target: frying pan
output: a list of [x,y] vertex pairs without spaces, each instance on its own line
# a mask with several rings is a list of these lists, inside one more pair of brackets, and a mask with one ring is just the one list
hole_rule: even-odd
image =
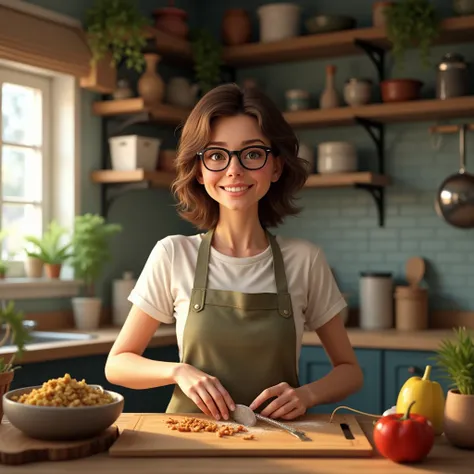
[[465,168],[466,132],[466,125],[461,125],[459,134],[461,163],[459,172],[446,178],[441,185],[436,196],[435,207],[437,214],[452,226],[465,229],[474,228],[474,175],[467,172]]

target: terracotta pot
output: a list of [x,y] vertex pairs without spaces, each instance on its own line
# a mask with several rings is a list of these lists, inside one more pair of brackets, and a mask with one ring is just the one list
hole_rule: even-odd
[[242,9],[227,9],[224,14],[222,24],[222,38],[224,43],[230,46],[240,45],[250,41],[251,33],[251,23],[250,18],[246,10]]
[[458,390],[450,389],[447,394],[444,413],[444,433],[448,441],[453,445],[460,448],[467,448],[474,449],[474,395],[461,395]]
[[146,104],[154,104],[162,102],[165,90],[164,82],[156,70],[157,63],[161,60],[161,56],[155,53],[149,53],[144,55],[146,63],[146,70],[139,79],[137,85],[139,94],[143,99]]
[[51,279],[58,279],[60,276],[62,265],[63,264],[45,264],[44,267],[46,276]]
[[420,91],[423,84],[421,81],[412,79],[391,79],[380,82],[382,100],[384,103],[389,102],[401,102],[405,101],[416,100],[420,98]]
[[167,7],[159,9],[153,11],[153,15],[155,19],[155,27],[160,30],[165,32],[171,35],[186,39],[189,32],[189,27],[186,21],[188,16],[187,12],[185,10],[173,7]]
[[10,384],[13,379],[14,375],[14,371],[10,371],[8,372],[0,373],[0,423],[1,423],[3,416],[3,395],[6,393],[10,390]]

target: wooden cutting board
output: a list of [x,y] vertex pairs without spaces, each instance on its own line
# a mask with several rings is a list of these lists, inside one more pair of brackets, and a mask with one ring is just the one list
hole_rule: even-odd
[[81,458],[93,455],[107,450],[119,436],[119,430],[117,426],[113,425],[99,435],[89,439],[74,441],[64,441],[60,442],[52,441],[46,441],[33,439],[25,435],[11,424],[3,422],[0,426],[0,464],[12,465],[16,465],[40,461],[60,461]]
[[[297,421],[288,422],[288,424],[306,433],[312,441],[303,442],[291,434],[259,421],[255,427],[247,428],[248,431],[229,436],[220,437],[214,432],[183,432],[170,429],[167,422],[170,418],[181,421],[188,417],[193,417],[208,421],[214,421],[204,414],[137,414],[135,426],[130,421],[128,429],[124,429],[119,438],[109,450],[109,455],[117,457],[175,457],[198,456],[206,457],[225,456],[238,456],[281,457],[286,456],[309,457],[333,456],[342,457],[355,457],[372,456],[373,448],[353,415],[335,415],[331,423],[329,415],[307,415]],[[239,426],[232,422],[221,422],[217,425]],[[244,440],[247,435],[253,435],[253,439]]]

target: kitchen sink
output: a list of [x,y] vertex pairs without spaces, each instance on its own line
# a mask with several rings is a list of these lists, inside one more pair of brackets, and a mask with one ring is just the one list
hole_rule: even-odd
[[[66,332],[52,331],[30,331],[30,339],[26,346],[33,344],[51,343],[60,342],[68,342],[85,341],[95,339],[97,336],[93,334],[85,333]],[[8,339],[5,344],[0,347],[5,348],[13,346],[12,340]]]

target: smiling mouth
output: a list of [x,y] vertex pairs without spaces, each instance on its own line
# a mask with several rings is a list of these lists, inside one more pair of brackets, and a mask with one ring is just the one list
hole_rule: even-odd
[[235,193],[240,193],[246,191],[252,187],[254,185],[250,185],[246,186],[221,186],[221,189],[225,190],[226,192]]

